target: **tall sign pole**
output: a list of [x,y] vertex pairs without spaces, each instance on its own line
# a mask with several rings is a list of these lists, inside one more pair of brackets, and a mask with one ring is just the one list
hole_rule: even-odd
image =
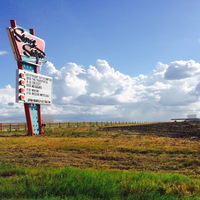
[[42,65],[43,59],[45,55],[44,51],[45,43],[42,39],[36,37],[33,29],[28,30],[16,25],[16,21],[11,19],[11,27],[7,28],[7,31],[13,52],[18,65],[16,85],[16,101],[19,102],[24,103],[24,107],[28,129],[28,135],[43,135],[42,125],[41,108],[40,104],[51,105],[52,94],[52,80],[50,77],[39,75],[38,72],[37,67]]

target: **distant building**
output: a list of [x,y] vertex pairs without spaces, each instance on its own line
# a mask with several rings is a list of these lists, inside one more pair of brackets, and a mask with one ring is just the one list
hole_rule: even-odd
[[192,119],[190,118],[194,119],[197,118],[197,114],[191,114],[186,116],[188,117],[186,118]]
[[44,115],[46,116],[42,116],[42,123],[51,123],[55,120],[53,120],[53,116],[51,115]]
[[199,117],[198,119],[196,114],[191,114],[193,115],[187,115],[187,118],[175,118],[170,120],[179,121],[192,122],[196,122],[200,121],[200,119]]

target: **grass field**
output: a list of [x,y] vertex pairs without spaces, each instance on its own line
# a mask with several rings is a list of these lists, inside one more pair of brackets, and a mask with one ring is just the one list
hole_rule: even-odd
[[148,132],[142,124],[140,129],[120,128],[112,128],[84,127],[45,129],[45,136],[38,136],[28,137],[25,132],[0,132],[0,199],[97,199],[200,199],[200,143],[197,135],[190,137],[170,137],[170,135],[162,136],[151,129],[154,133]]

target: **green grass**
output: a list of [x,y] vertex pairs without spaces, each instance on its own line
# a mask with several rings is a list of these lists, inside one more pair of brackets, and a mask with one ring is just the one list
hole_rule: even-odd
[[188,177],[183,175],[140,172],[130,173],[132,172],[112,171],[105,171],[89,170],[77,169],[69,167],[60,169],[52,168],[21,168],[14,166],[0,164],[0,199],[83,199],[87,200],[98,199],[112,199],[116,200],[129,199],[147,200],[164,199],[168,200],[173,199],[200,199],[200,180]]

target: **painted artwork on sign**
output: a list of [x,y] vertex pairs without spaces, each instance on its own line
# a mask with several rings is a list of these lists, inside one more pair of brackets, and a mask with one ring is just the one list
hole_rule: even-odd
[[20,27],[11,28],[11,27],[7,29],[7,31],[10,41],[14,55],[16,60],[32,64],[36,65],[41,66],[44,61],[45,55],[44,51],[45,47],[45,41],[29,33],[24,29]]
[[51,105],[52,103],[52,78],[50,77],[22,70],[17,70],[17,76],[16,83],[17,81],[16,87],[16,101],[18,102],[25,103],[36,104]]

